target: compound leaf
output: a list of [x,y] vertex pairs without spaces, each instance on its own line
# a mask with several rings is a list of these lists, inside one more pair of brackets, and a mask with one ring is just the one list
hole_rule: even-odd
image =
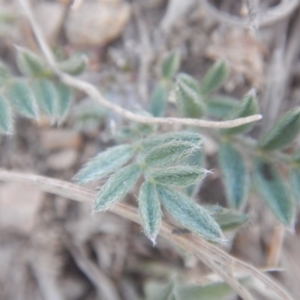
[[244,160],[239,151],[229,142],[224,142],[220,144],[219,155],[219,162],[224,178],[225,188],[228,200],[230,205],[236,209],[240,208],[244,203],[247,198],[248,192],[249,178]]
[[208,211],[199,205],[189,197],[165,186],[157,185],[158,192],[163,205],[170,214],[180,223],[185,227],[190,230],[198,234],[208,240],[215,242],[224,242],[224,238],[221,229],[217,223],[209,213]]
[[7,100],[4,96],[0,94],[0,131],[6,134],[11,134],[13,130],[13,117],[11,108],[8,101]]
[[258,145],[259,148],[265,150],[275,150],[283,148],[287,146],[295,139],[298,134],[300,130],[300,108],[295,108],[290,111],[280,120],[274,126],[271,130],[265,133],[263,137],[259,140]]
[[88,162],[74,177],[75,181],[81,184],[84,184],[88,182],[102,178],[107,175],[113,172],[128,162],[133,156],[135,152],[134,146],[130,145],[121,145],[110,148],[105,151],[100,153],[95,157]]
[[18,112],[25,117],[37,119],[38,117],[38,110],[35,97],[32,90],[28,85],[28,84],[23,81],[19,80],[13,80],[8,86],[7,84],[6,91],[7,97],[10,99],[13,106],[16,110]]
[[94,211],[102,211],[106,210],[113,204],[117,201],[124,197],[129,191],[135,183],[136,183],[142,172],[141,166],[137,164],[133,164],[125,167],[120,170],[111,176],[101,189],[96,198],[93,208]]
[[175,167],[170,167],[153,171],[150,175],[157,183],[164,185],[187,186],[191,185],[201,180],[207,175],[208,171],[204,169],[196,167],[188,166],[173,166]]
[[158,197],[156,188],[154,183],[146,181],[142,185],[140,189],[138,200],[139,200],[139,210],[141,218],[144,231],[146,235],[153,243],[155,246],[157,235],[159,231],[161,223],[162,215],[159,198]]
[[212,92],[217,90],[223,85],[227,78],[229,71],[228,65],[223,61],[217,61],[217,62],[213,64],[213,66],[209,69],[205,75],[201,85],[201,91],[202,95],[206,95]]
[[293,219],[294,215],[294,206],[290,191],[284,182],[283,179],[273,164],[266,159],[262,157],[257,157],[254,163],[254,174],[255,184],[258,192],[265,201],[279,221],[286,225],[290,225]]

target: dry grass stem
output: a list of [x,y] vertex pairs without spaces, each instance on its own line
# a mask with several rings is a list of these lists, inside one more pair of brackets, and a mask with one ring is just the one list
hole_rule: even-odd
[[[271,25],[286,18],[295,11],[299,4],[299,0],[283,0],[279,4],[265,12],[259,15],[258,26],[262,27]],[[204,9],[213,17],[219,21],[225,23],[229,25],[236,26],[249,27],[249,20],[240,18],[221,11],[219,10],[207,0],[201,0],[201,3]]]
[[54,57],[44,37],[28,3],[27,0],[19,0],[19,1],[23,8],[25,13],[29,20],[39,45],[51,69],[60,79],[64,83],[82,91],[97,101],[101,105],[130,120],[141,123],[150,124],[178,124],[191,126],[215,128],[230,128],[260,120],[262,116],[258,114],[243,118],[239,118],[234,120],[216,122],[212,121],[201,120],[185,118],[160,118],[145,116],[133,113],[105,99],[95,86],[82,80],[61,72],[58,68]]
[[[265,285],[283,299],[288,300],[292,299],[285,290],[263,273],[254,267],[231,256],[221,249],[198,236],[189,235],[181,236],[172,234],[175,227],[163,221],[159,234],[180,247],[193,254],[202,260],[210,267],[239,294],[248,293],[245,289],[240,290],[240,285],[234,277],[229,275],[232,269],[240,269],[246,276],[249,275],[254,277]],[[71,183],[55,179],[34,175],[17,173],[0,169],[0,181],[21,183],[30,184],[43,191],[55,194],[66,198],[85,203],[92,204],[96,196],[96,192],[87,189]],[[136,223],[141,224],[137,209],[129,205],[122,203],[118,203],[110,209],[111,212]],[[217,271],[216,265],[222,266],[225,270],[221,272]],[[245,299],[252,299],[243,297]]]

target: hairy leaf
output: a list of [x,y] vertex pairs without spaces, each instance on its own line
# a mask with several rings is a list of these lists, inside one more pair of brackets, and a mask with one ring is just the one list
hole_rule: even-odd
[[135,152],[134,146],[130,145],[121,145],[110,148],[105,151],[100,153],[86,164],[76,175],[74,178],[78,183],[83,184],[95,180],[102,178],[107,175],[113,172],[128,162],[133,156]]
[[217,90],[223,85],[227,78],[229,72],[228,65],[223,61],[217,61],[208,71],[205,75],[205,76],[202,82],[201,89],[201,94],[206,95],[212,92]]
[[191,87],[191,85],[186,84],[186,81],[181,79],[181,75],[177,76],[176,97],[177,104],[181,112],[181,113],[184,117],[193,118],[199,118],[203,115],[204,111],[204,106],[201,99],[199,94],[198,91]]
[[141,218],[144,231],[146,235],[153,243],[155,246],[157,235],[159,231],[161,223],[162,215],[160,204],[155,185],[154,183],[146,181],[141,186],[138,199],[139,199],[139,210]]
[[140,176],[142,172],[142,167],[136,164],[135,164],[124,167],[120,170],[111,176],[102,188],[98,194],[93,207],[94,211],[102,211],[106,210],[113,204],[125,196],[137,181]]
[[206,105],[206,109],[207,113],[213,117],[218,118],[223,118],[233,112],[233,111],[238,104],[238,101],[235,99],[227,97],[215,97],[213,98],[208,98],[205,103]]
[[233,230],[239,227],[249,221],[249,215],[245,214],[240,214],[236,212],[229,209],[224,208],[220,206],[214,205],[210,206],[206,206],[206,207],[210,213],[219,225],[220,226],[222,230],[226,231],[227,230]]
[[208,171],[204,169],[196,167],[188,166],[173,166],[175,167],[170,167],[153,171],[150,175],[157,183],[164,185],[187,186],[193,184],[202,179],[207,175]]
[[293,193],[294,198],[298,204],[299,206],[300,204],[300,171],[299,167],[293,167],[290,172],[290,181]]
[[[201,167],[205,167],[205,154],[199,149],[195,151],[189,156],[185,159],[183,160],[182,164],[185,165],[201,168]],[[184,190],[187,196],[188,195],[189,197],[193,197],[198,190],[199,190],[201,185],[203,181],[201,178],[200,181],[194,184],[187,186]],[[208,170],[207,173],[209,173]]]
[[150,110],[151,114],[155,117],[161,117],[165,115],[166,105],[167,107],[168,96],[168,92],[167,88],[164,84],[160,83],[158,84],[157,84],[153,92],[150,102]]
[[33,88],[35,95],[35,96],[40,107],[47,115],[53,118],[56,116],[57,110],[58,95],[56,90],[52,82],[46,79],[36,79],[33,84]]
[[258,147],[261,149],[270,151],[271,150],[275,150],[283,148],[289,145],[295,139],[298,134],[300,130],[300,108],[295,108],[288,112],[281,120],[277,122],[272,129],[265,133],[258,143]]
[[146,288],[146,299],[149,300],[182,300],[176,297],[176,283],[174,279],[171,279],[167,284],[159,282],[153,282],[147,283]]
[[300,165],[300,149],[299,149],[295,151],[292,156],[292,162],[298,165]]
[[70,110],[71,102],[73,98],[73,96],[71,88],[59,82],[56,82],[55,85],[56,90],[58,95],[57,108],[57,113],[59,118],[63,120],[66,116],[69,110]]
[[224,177],[225,188],[228,201],[231,206],[237,209],[241,207],[245,202],[247,198],[248,194],[249,177],[244,160],[239,151],[229,142],[224,142],[220,144],[219,155],[219,163]]
[[195,145],[195,146],[199,146],[202,145],[203,140],[202,135],[196,132],[190,131],[179,131],[181,132],[177,132],[162,134],[150,137],[142,141],[142,148],[148,151],[152,150],[154,147],[173,141],[177,141],[188,142]]
[[[246,95],[242,101],[237,105],[228,118],[229,119],[233,119],[245,117],[255,114],[258,112],[258,103],[256,97],[251,93],[247,95]],[[223,129],[221,132],[228,135],[239,134],[248,132],[253,126],[252,122],[251,124],[247,124],[232,128],[228,129]]]
[[166,143],[156,147],[146,154],[144,161],[148,167],[161,167],[173,164],[183,158],[188,156],[192,154],[192,152],[196,149],[195,145],[188,142],[176,141],[172,141],[168,143]]
[[294,207],[292,198],[290,192],[283,179],[273,164],[266,159],[262,157],[258,157],[255,161],[254,166],[254,176],[256,187],[258,192],[268,205],[272,211],[279,221],[286,225],[290,225],[293,219],[294,215]]
[[0,87],[6,83],[10,77],[10,73],[9,71],[4,64],[0,61]]
[[181,82],[181,84],[182,84],[189,87],[189,88],[197,93],[199,97],[199,100],[201,97],[200,86],[196,79],[193,77],[185,73],[179,73],[177,76],[177,80]]
[[21,47],[17,47],[18,52],[17,61],[18,66],[22,73],[26,75],[34,76],[38,76],[42,75],[47,71],[46,67],[44,63],[38,55],[31,51],[27,49]]
[[185,227],[196,233],[200,235],[206,239],[215,242],[223,242],[224,238],[221,230],[219,226],[215,220],[211,216],[208,211],[199,205],[189,197],[174,190],[161,185],[157,185],[158,192],[162,202],[164,206],[171,215],[180,223]]
[[169,53],[169,54],[164,60],[162,66],[162,73],[163,77],[169,80],[178,72],[180,65],[180,54],[177,52],[176,51]]
[[38,110],[35,97],[31,89],[26,82],[19,80],[15,80],[9,84],[6,89],[6,93],[8,98],[10,99],[13,106],[16,110],[18,112],[25,117],[37,119],[38,117]]
[[59,67],[61,71],[68,73],[72,75],[79,75],[83,73],[86,69],[88,63],[88,59],[86,55],[82,54],[75,54],[66,60],[59,63]]
[[226,283],[222,282],[215,282],[217,283],[212,283],[204,286],[196,285],[186,285],[178,287],[178,294],[180,298],[180,299],[187,300],[217,300],[226,299],[230,296],[235,294],[235,291],[229,286]]
[[0,94],[0,132],[2,132],[6,134],[11,134],[13,130],[13,117],[12,113],[11,108],[8,101],[7,100],[4,96]]

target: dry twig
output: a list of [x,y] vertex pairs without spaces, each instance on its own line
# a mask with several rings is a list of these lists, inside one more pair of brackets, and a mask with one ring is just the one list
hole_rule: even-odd
[[[218,272],[219,276],[223,278],[237,293],[241,292],[239,283],[232,275],[229,281],[230,268],[242,270],[245,275],[251,275],[264,284],[282,299],[288,300],[292,299],[285,290],[263,273],[254,267],[231,256],[222,250],[198,236],[186,235],[174,235],[173,230],[177,228],[163,221],[161,226],[160,235],[189,252],[208,263],[208,266],[217,271],[216,264],[226,268],[225,274]],[[91,204],[96,197],[96,193],[80,186],[68,182],[35,175],[23,174],[0,169],[0,181],[23,183],[32,185],[41,190],[47,192],[80,202]],[[110,209],[111,212],[136,223],[141,224],[137,209],[129,205],[122,203],[118,203]],[[252,299],[248,297],[243,299]]]
[[[282,0],[281,3],[272,8],[271,8],[259,16],[259,22],[258,26],[261,27],[268,26],[286,18],[295,11],[299,4],[299,0]],[[207,0],[201,0],[201,3],[204,9],[213,17],[219,21],[225,23],[229,25],[236,26],[248,27],[249,23],[249,20],[230,15],[230,14],[223,12],[219,10]]]
[[28,3],[27,0],[18,0],[22,6],[31,25],[39,45],[51,69],[59,78],[62,82],[84,92],[93,99],[97,100],[99,104],[117,113],[130,120],[141,123],[150,124],[177,124],[201,127],[220,128],[229,128],[238,126],[259,120],[263,117],[259,114],[228,121],[218,122],[185,118],[159,118],[140,115],[134,113],[106,100],[95,86],[82,80],[61,72],[58,67],[52,52],[47,44],[38,24]]

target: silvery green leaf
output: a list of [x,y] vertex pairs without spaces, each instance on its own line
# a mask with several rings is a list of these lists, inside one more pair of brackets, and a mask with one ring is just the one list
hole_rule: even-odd
[[177,296],[176,285],[177,285],[174,278],[173,278],[166,284],[164,284],[160,282],[147,282],[147,284],[145,288],[146,295],[146,299],[149,300],[180,300]]
[[8,101],[7,100],[4,96],[0,94],[0,132],[2,132],[6,134],[11,134],[13,130],[13,117],[11,108]]
[[11,76],[10,77],[10,73],[6,66],[0,61],[0,87],[6,83]]
[[200,87],[200,85],[199,84],[195,78],[185,73],[179,73],[177,76],[177,80],[181,82],[183,85],[187,86],[192,90],[196,92],[199,96],[199,100],[201,96]]
[[203,139],[202,135],[196,132],[192,131],[182,131],[178,132],[175,132],[163,134],[158,135],[147,138],[142,141],[141,145],[146,151],[150,151],[151,150],[155,147],[172,141],[179,141],[188,142],[195,145],[195,146],[199,146],[202,145]]
[[222,282],[215,282],[217,283],[213,283],[206,285],[202,286],[198,285],[183,285],[178,287],[177,289],[180,299],[189,300],[217,300],[226,299],[231,296],[235,295],[235,291],[229,286],[226,283]]
[[215,242],[224,242],[224,238],[221,229],[217,223],[209,213],[209,212],[190,198],[185,195],[180,193],[173,189],[171,189],[161,185],[157,185],[158,192],[162,203],[168,212],[180,223],[185,227],[193,232],[198,234],[208,240]]
[[33,83],[33,89],[35,96],[36,99],[40,107],[49,117],[53,118],[55,117],[57,113],[57,109],[58,95],[56,90],[52,82],[46,79],[36,79]]
[[290,181],[294,198],[298,204],[299,206],[300,204],[300,171],[299,167],[292,167],[292,168],[290,171]]
[[218,61],[213,64],[213,65],[207,72],[204,77],[201,86],[201,94],[206,95],[212,92],[217,90],[223,85],[227,78],[229,71],[228,65],[223,61]]
[[207,98],[205,103],[206,105],[206,109],[207,113],[213,117],[219,118],[223,118],[231,113],[238,104],[238,102],[236,99],[227,97],[215,97],[211,98]]
[[[201,167],[205,168],[205,155],[201,149],[195,150],[192,154],[182,161],[182,166],[186,165],[201,168]],[[185,190],[186,195],[193,198],[193,197],[197,191],[199,191],[201,185],[203,181],[204,180],[201,180],[195,184],[190,185],[186,187],[185,186],[184,192]]]
[[292,162],[296,164],[300,164],[300,149],[299,149],[295,151],[292,156]]
[[160,83],[156,85],[156,86],[151,97],[150,104],[150,110],[151,114],[155,117],[161,117],[165,115],[166,105],[167,107],[168,95],[168,90],[164,83]]
[[[230,115],[227,119],[233,119],[245,117],[255,114],[258,112],[258,104],[256,96],[251,92],[250,93],[246,95],[243,99],[234,109]],[[239,134],[248,132],[253,126],[253,123],[249,123],[251,124],[247,124],[232,128],[228,129],[223,129],[221,132],[228,135]]]
[[278,171],[273,164],[266,159],[262,157],[257,157],[254,164],[254,175],[255,183],[257,190],[260,195],[270,208],[279,221],[286,225],[290,225],[293,220],[294,216],[294,205],[289,188],[287,186]]
[[207,175],[208,171],[204,169],[198,167],[186,166],[175,166],[173,167],[169,167],[152,171],[149,176],[154,179],[158,183],[164,185],[187,186],[195,183],[203,179]]
[[261,149],[270,151],[271,150],[275,150],[283,148],[289,145],[297,136],[300,130],[300,108],[295,108],[287,113],[274,125],[272,129],[265,133],[258,143],[258,147]]
[[105,151],[100,153],[92,159],[78,172],[74,178],[77,183],[84,184],[88,182],[103,178],[105,176],[115,171],[121,167],[129,161],[133,156],[135,152],[134,146],[130,145],[121,145],[110,148]]
[[241,214],[236,212],[229,209],[224,208],[220,206],[214,205],[210,206],[206,206],[206,208],[219,225],[223,231],[232,230],[233,230],[241,226],[249,221],[249,215],[245,214]]
[[141,218],[144,231],[146,235],[153,243],[155,246],[157,235],[159,231],[161,223],[162,215],[159,198],[158,197],[156,188],[154,183],[146,181],[142,185],[140,189],[138,200],[139,200],[139,210]]
[[6,86],[6,93],[16,111],[25,117],[37,119],[38,117],[38,110],[35,97],[32,90],[28,85],[26,82],[19,80],[15,80],[10,83],[10,84]]
[[193,118],[199,118],[203,115],[204,111],[204,105],[197,90],[194,89],[178,76],[177,79],[176,94],[176,98],[177,104],[181,113],[184,117]]
[[22,73],[26,75],[35,76],[39,76],[44,74],[47,70],[46,66],[42,60],[38,55],[31,51],[27,49],[21,47],[17,47],[18,52],[17,61],[18,66]]
[[188,156],[192,154],[195,149],[196,151],[196,146],[188,142],[176,141],[172,141],[168,143],[166,143],[156,147],[146,154],[144,161],[148,167],[161,167],[173,164],[183,158]]
[[245,163],[243,158],[239,151],[229,142],[224,142],[220,144],[219,155],[219,162],[223,176],[227,198],[230,205],[236,209],[240,208],[245,202],[247,198],[248,194],[249,178]]
[[86,55],[82,54],[75,54],[68,59],[59,63],[59,67],[61,71],[68,73],[72,75],[78,75],[82,74],[85,70],[87,66],[88,62],[88,59]]
[[58,95],[57,108],[57,114],[59,118],[63,120],[66,116],[68,112],[70,109],[71,103],[73,98],[73,94],[71,88],[59,82],[56,82],[55,85],[56,90]]
[[106,210],[113,204],[125,196],[134,185],[136,183],[142,172],[141,166],[137,164],[133,164],[125,167],[121,169],[117,172],[111,176],[101,189],[97,196],[93,207],[94,211],[102,211]]
[[169,80],[178,72],[180,65],[180,56],[179,52],[175,51],[174,51],[170,53],[169,53],[167,57],[164,60],[162,66],[162,73],[163,77]]

